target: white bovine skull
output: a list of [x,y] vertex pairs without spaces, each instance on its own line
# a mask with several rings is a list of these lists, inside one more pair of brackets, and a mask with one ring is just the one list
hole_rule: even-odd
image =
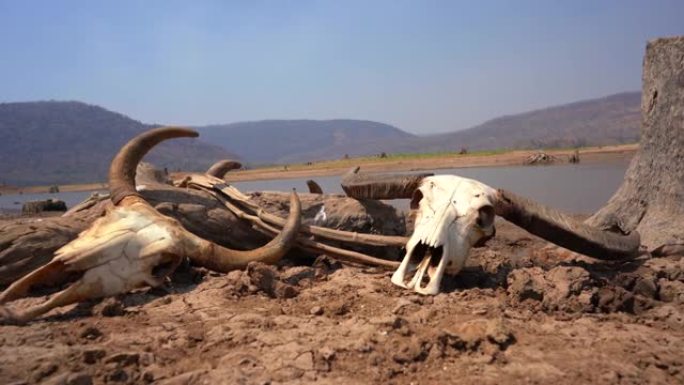
[[[425,177],[416,191],[411,202],[411,209],[417,209],[414,230],[406,246],[406,254],[400,266],[393,275],[391,281],[398,286],[411,289],[421,294],[439,294],[441,281],[446,270],[451,274],[458,273],[463,267],[471,247],[494,236],[494,203],[496,199],[496,190],[478,181],[451,175]],[[423,286],[425,278],[429,278],[427,285]]]
[[621,260],[634,258],[640,254],[640,237],[638,232],[619,233],[597,229],[559,211],[502,189],[495,189],[474,180],[450,175],[434,176],[430,174],[361,174],[358,166],[343,175],[341,186],[348,196],[358,199],[411,199],[411,208],[416,209],[415,230],[406,243],[406,255],[391,279],[394,284],[411,289],[421,294],[439,294],[441,281],[445,272],[456,273],[462,269],[471,247],[481,246],[495,234],[494,220],[497,215],[537,236],[573,251],[604,260]]

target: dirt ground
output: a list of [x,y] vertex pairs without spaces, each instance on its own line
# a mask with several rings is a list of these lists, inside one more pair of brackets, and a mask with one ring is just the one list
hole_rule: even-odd
[[[505,383],[610,384],[684,383],[684,258],[645,258],[629,263],[607,264],[576,256],[562,258],[544,248],[545,243],[500,220],[497,236],[485,247],[474,251],[464,272],[444,280],[444,293],[429,298],[391,285],[390,272],[366,267],[343,266],[323,256],[313,261],[289,259],[274,267],[254,263],[245,270],[223,275],[188,266],[181,267],[166,286],[53,311],[47,317],[24,326],[0,326],[0,384],[158,383],[163,384],[441,384],[500,384]],[[45,299],[39,296],[12,303],[18,307]]]

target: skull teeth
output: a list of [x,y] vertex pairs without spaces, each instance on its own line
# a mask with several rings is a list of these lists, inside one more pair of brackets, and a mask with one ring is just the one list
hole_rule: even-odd
[[[393,275],[391,281],[395,284],[404,288],[413,289],[417,292],[423,294],[437,294],[446,263],[444,260],[444,247],[440,245],[435,247],[422,242],[420,242],[413,247],[408,249],[405,257],[400,266]],[[423,285],[426,278],[425,287]]]

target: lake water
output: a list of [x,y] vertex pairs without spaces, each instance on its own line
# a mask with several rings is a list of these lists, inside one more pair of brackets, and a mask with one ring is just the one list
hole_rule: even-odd
[[[77,192],[49,193],[30,193],[6,195],[0,195],[0,213],[7,212],[20,212],[24,202],[38,200],[57,199],[65,201],[68,209],[88,198],[94,191],[79,191]],[[99,192],[108,192],[105,190],[99,190]]]
[[[574,213],[592,213],[605,204],[622,182],[629,162],[627,159],[613,162],[601,163],[568,164],[544,166],[477,167],[433,170],[434,174],[451,174],[475,179],[496,188],[502,188],[551,206]],[[233,183],[237,188],[243,191],[269,190],[286,191],[292,188],[306,192],[308,188],[305,182],[308,178],[302,179],[288,179],[264,181],[240,182]],[[340,184],[340,176],[313,177],[325,193],[343,193]],[[407,209],[408,200],[391,201],[398,208]]]
[[[592,213],[605,204],[622,182],[628,164],[626,160],[605,163],[588,163],[545,166],[520,166],[463,168],[434,170],[434,174],[451,174],[475,179],[496,188],[503,188],[554,207],[575,213]],[[69,208],[89,197],[92,191],[49,194],[4,195],[0,196],[0,211],[19,211],[23,202],[33,200],[42,200],[50,198],[64,200]],[[293,188],[305,193],[309,190],[305,182],[310,178],[243,182],[233,183],[237,188],[245,192],[252,191],[287,191]],[[340,185],[340,176],[312,177],[326,193],[342,193]],[[397,207],[405,209],[408,203],[404,201],[392,201]]]

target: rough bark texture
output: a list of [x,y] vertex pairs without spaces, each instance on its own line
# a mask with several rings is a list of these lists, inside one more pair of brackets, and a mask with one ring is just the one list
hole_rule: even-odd
[[638,230],[642,237],[642,243],[650,250],[662,248],[684,244],[684,37],[655,39],[647,44],[643,70],[642,113],[642,125],[640,146],[627,171],[623,184],[605,206],[588,220],[589,224],[603,228],[618,228],[624,231]]
[[[6,285],[36,268],[50,261],[56,250],[73,239],[111,206],[110,200],[105,200],[76,212],[70,212],[67,216],[31,219],[25,218],[0,223],[0,285]],[[266,243],[270,239],[251,227],[250,223],[239,219],[216,199],[203,191],[160,185],[155,185],[152,189],[141,191],[142,196],[162,213],[178,219],[186,229],[201,237],[225,246],[237,249],[253,249]],[[299,193],[302,206],[303,223],[357,232],[393,235],[405,235],[404,218],[391,206],[378,202],[361,202],[343,196]],[[289,209],[289,193],[265,192],[253,194],[255,202],[267,211],[285,218]],[[365,247],[364,250],[380,257],[397,257],[398,250],[390,248],[375,248]],[[314,224],[314,218],[324,204],[326,216],[325,222],[318,221]],[[297,255],[304,255],[300,250],[294,250]]]

